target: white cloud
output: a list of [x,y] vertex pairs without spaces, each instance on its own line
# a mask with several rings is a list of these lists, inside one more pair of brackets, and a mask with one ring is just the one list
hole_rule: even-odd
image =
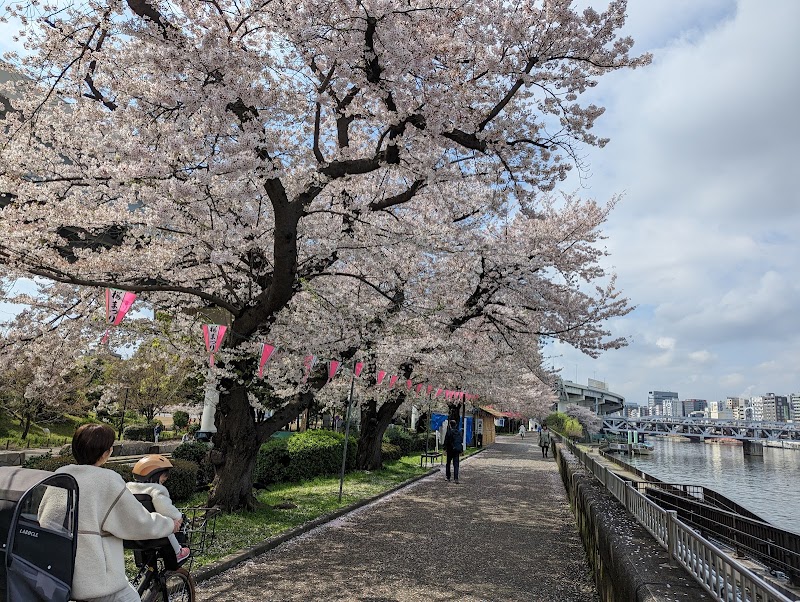
[[585,195],[603,199],[621,191],[626,195],[607,223],[609,265],[619,274],[618,285],[639,308],[610,326],[614,333],[630,336],[632,345],[594,360],[564,351],[565,366],[573,364],[585,375],[601,371],[610,388],[633,401],[644,402],[650,389],[676,390],[684,398],[720,399],[746,390],[754,393],[800,391],[800,338],[800,239],[800,200],[795,179],[800,133],[800,114],[795,108],[800,92],[800,75],[794,63],[800,52],[796,23],[800,22],[800,2],[651,0],[629,3],[627,31],[637,40],[636,48],[654,52],[654,63],[647,68],[613,74],[598,83],[598,101],[608,108],[597,129],[612,140],[605,149],[589,152],[590,177],[579,183]]

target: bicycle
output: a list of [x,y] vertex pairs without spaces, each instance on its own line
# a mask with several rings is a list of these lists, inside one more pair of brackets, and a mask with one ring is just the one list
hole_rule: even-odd
[[[125,548],[133,550],[135,563],[139,571],[130,582],[137,590],[143,602],[195,602],[195,584],[190,572],[193,556],[202,552],[214,540],[216,517],[219,513],[218,508],[190,508],[184,514],[183,528],[176,535],[180,543],[191,547],[193,554],[178,566],[172,547],[166,539],[146,541],[125,541]],[[146,500],[139,499],[146,507],[150,497]],[[209,535],[209,524],[211,531]]]

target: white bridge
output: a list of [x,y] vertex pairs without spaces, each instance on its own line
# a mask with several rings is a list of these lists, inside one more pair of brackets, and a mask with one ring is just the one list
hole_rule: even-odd
[[793,441],[800,442],[800,425],[792,423],[757,421],[729,420],[718,420],[703,418],[658,416],[638,418],[627,418],[619,416],[603,416],[603,430],[608,433],[618,434],[632,431],[652,435],[675,435],[699,440],[724,438],[750,442],[779,441]]

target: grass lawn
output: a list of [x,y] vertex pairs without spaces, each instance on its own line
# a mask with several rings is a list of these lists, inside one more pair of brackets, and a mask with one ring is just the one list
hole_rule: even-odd
[[[0,412],[0,450],[13,450],[42,447],[59,447],[70,442],[76,428],[82,419],[75,416],[66,415],[63,421],[38,425],[32,424],[26,440],[21,440],[22,428],[18,421],[11,418],[4,413]],[[45,428],[50,430],[49,435],[44,433]]]

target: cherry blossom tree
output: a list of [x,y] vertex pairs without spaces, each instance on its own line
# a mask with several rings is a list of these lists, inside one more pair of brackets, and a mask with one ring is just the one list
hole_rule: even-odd
[[[7,58],[28,83],[12,80],[5,92],[11,103],[0,138],[1,258],[6,274],[36,276],[83,287],[115,287],[137,292],[157,308],[218,308],[230,315],[230,333],[216,419],[215,460],[217,471],[210,501],[230,509],[253,505],[251,474],[257,450],[275,424],[307,403],[308,390],[287,397],[271,423],[256,423],[251,392],[255,358],[245,352],[269,334],[307,282],[326,278],[346,281],[362,277],[348,271],[345,256],[357,249],[371,249],[374,218],[428,223],[429,247],[435,247],[440,208],[454,213],[466,239],[521,214],[536,221],[542,192],[553,188],[579,160],[582,146],[606,144],[592,129],[603,108],[578,100],[606,72],[647,64],[649,56],[630,56],[632,41],[617,34],[625,19],[625,1],[612,1],[604,11],[574,10],[568,0],[525,1],[501,6],[491,1],[398,4],[381,0],[347,3],[299,2],[99,0],[86,5],[55,8],[22,2],[10,9],[24,19],[27,56]],[[585,349],[599,351],[608,343],[595,325],[613,313],[613,286],[581,296],[565,282],[560,292],[540,296],[539,303],[561,304],[585,318],[584,329],[567,321],[569,312],[542,327]],[[473,310],[494,323],[499,334],[514,326],[498,305],[492,314],[479,307],[487,301],[479,283]],[[472,276],[474,267],[465,262],[455,278]],[[430,284],[432,297],[446,299],[448,293]],[[472,201],[448,196],[460,187]]]

